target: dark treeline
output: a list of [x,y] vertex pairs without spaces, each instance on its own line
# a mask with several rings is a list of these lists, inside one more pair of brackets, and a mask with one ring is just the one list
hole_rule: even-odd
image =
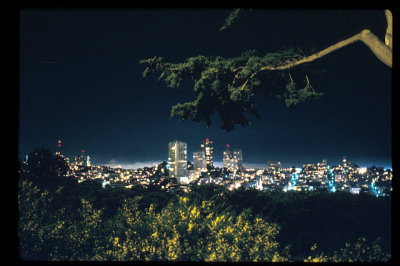
[[94,181],[86,181],[78,184],[74,178],[65,176],[67,164],[44,149],[37,149],[29,155],[28,165],[20,164],[18,203],[19,207],[19,253],[23,260],[140,260],[253,261],[388,261],[391,256],[391,197],[377,197],[367,194],[354,195],[346,192],[329,192],[324,190],[297,192],[265,192],[241,189],[230,191],[221,186],[215,185],[191,186],[191,192],[165,192],[156,187],[149,189],[138,187],[132,189],[105,187]]

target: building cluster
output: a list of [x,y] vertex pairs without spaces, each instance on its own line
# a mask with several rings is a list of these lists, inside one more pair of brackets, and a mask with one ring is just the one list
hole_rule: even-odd
[[348,161],[346,157],[343,157],[342,162],[336,166],[330,167],[324,159],[321,163],[313,164],[304,164],[301,169],[295,169],[288,183],[283,190],[312,190],[322,188],[335,192],[336,191],[347,191],[355,194],[359,194],[362,192],[371,193],[377,196],[390,196],[392,189],[392,183],[393,173],[391,169],[386,169],[379,167],[373,166],[369,168],[365,167],[360,167]]
[[242,151],[239,149],[235,149],[231,151],[229,148],[229,143],[227,146],[227,150],[223,152],[223,167],[229,170],[230,171],[235,173],[242,169],[243,169],[243,164]]
[[214,154],[212,141],[208,138],[201,142],[199,151],[193,152],[193,164],[188,159],[188,144],[178,140],[168,143],[168,160],[154,166],[135,169],[124,169],[119,166],[115,167],[92,165],[89,156],[82,150],[80,155],[73,156],[71,160],[65,158],[59,150],[55,154],[65,159],[69,167],[67,175],[74,176],[80,183],[89,180],[101,183],[103,187],[109,186],[131,188],[136,186],[147,187],[155,187],[163,190],[172,191],[181,190],[186,191],[190,190],[190,184],[202,185],[207,184],[215,184],[224,186],[230,190],[241,188],[252,188],[260,190],[283,191],[298,191],[322,189],[326,189],[333,192],[338,191],[347,191],[354,194],[369,193],[378,196],[391,196],[393,174],[392,169],[385,169],[381,167],[360,167],[352,163],[344,157],[338,165],[328,166],[326,158],[317,164],[306,163],[300,168],[290,167],[286,168],[282,166],[280,162],[269,161],[263,169],[244,168],[241,149],[231,149],[228,144],[223,154],[223,168],[215,167],[213,162]]
[[193,152],[193,164],[188,159],[188,144],[178,140],[168,143],[168,161],[149,167],[138,169],[124,169],[120,167],[90,166],[89,156],[75,156],[70,166],[71,172],[81,182],[87,180],[98,180],[104,185],[130,188],[136,186],[149,187],[153,186],[165,190],[182,190],[186,191],[190,189],[189,184],[203,185],[208,184],[215,184],[224,186],[231,191],[241,187],[261,190],[302,191],[307,190],[326,189],[333,192],[338,191],[347,191],[357,195],[364,192],[373,194],[377,196],[387,196],[391,194],[393,173],[391,169],[385,169],[381,167],[359,167],[349,161],[344,157],[338,165],[330,167],[325,159],[316,164],[306,163],[300,168],[290,167],[286,168],[282,166],[280,162],[271,161],[267,162],[266,167],[262,169],[244,168],[243,163],[243,158],[241,149],[231,149],[228,144],[223,154],[223,168],[215,167],[213,160],[213,142],[208,138],[201,142],[199,151]]
[[[136,169],[124,169],[120,167],[98,166],[83,166],[75,167],[71,168],[74,176],[78,179],[78,182],[83,182],[88,180],[97,181],[102,184],[103,187],[109,185],[113,187],[120,187],[131,188],[135,186],[140,186],[147,187],[152,184],[157,186],[162,184],[162,181],[167,179],[165,175],[166,171],[166,163],[162,163],[162,164],[151,167],[147,167]],[[172,184],[175,182],[169,182]]]
[[[168,158],[169,177],[177,179],[178,184],[187,184],[195,181],[201,178],[202,174],[203,173],[207,172],[210,177],[216,170],[213,164],[213,142],[207,137],[200,145],[200,150],[193,153],[193,166],[191,170],[188,170],[187,143],[177,140],[169,143]],[[227,148],[223,153],[223,167],[234,174],[243,169],[243,164],[242,151],[239,149],[230,150],[228,143]],[[218,178],[212,181],[213,182],[219,183]]]

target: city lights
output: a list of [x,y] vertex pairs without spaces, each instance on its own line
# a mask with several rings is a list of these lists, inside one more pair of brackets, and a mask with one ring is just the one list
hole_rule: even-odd
[[[325,189],[331,192],[344,191],[354,194],[369,193],[378,197],[390,195],[392,190],[391,184],[393,176],[392,169],[385,169],[381,167],[359,167],[344,156],[340,164],[330,166],[325,159],[315,164],[306,162],[302,167],[283,167],[281,162],[270,161],[262,168],[244,168],[242,151],[236,148],[230,151],[230,145],[226,144],[226,149],[223,153],[223,162],[222,167],[213,166],[213,144],[208,137],[200,145],[200,150],[193,153],[193,163],[188,161],[187,153],[188,149],[187,143],[177,140],[169,143],[167,161],[157,164],[153,163],[151,167],[147,167],[135,169],[125,169],[120,165],[116,164],[108,166],[91,165],[90,156],[84,154],[83,148],[80,155],[73,156],[71,161],[69,174],[74,176],[81,182],[88,180],[99,180],[103,187],[109,186],[131,188],[138,186],[158,186],[163,190],[188,190],[187,185],[193,184],[202,185],[211,183],[224,186],[230,191],[241,187],[267,191],[307,191],[321,189]],[[57,152],[58,156],[62,156],[61,152]]]

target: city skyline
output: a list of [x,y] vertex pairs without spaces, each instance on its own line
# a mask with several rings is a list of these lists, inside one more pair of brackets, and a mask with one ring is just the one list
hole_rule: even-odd
[[[129,164],[167,161],[168,142],[178,139],[187,143],[189,157],[200,148],[199,143],[208,137],[214,143],[214,164],[222,166],[222,153],[227,144],[243,150],[243,165],[265,165],[269,161],[279,161],[283,164],[299,166],[306,162],[315,163],[326,158],[329,164],[337,164],[344,155],[360,166],[379,166],[392,168],[391,147],[392,131],[391,98],[391,69],[379,62],[364,44],[353,44],[309,66],[328,71],[324,76],[310,75],[314,88],[325,93],[321,99],[303,103],[295,108],[287,108],[284,102],[261,95],[255,99],[262,119],[255,119],[252,128],[240,126],[228,134],[219,128],[220,119],[214,115],[211,127],[207,129],[203,123],[169,120],[170,106],[192,98],[192,90],[188,84],[180,89],[169,88],[154,79],[141,77],[145,66],[138,64],[139,60],[155,56],[162,56],[171,61],[179,62],[188,57],[200,54],[227,57],[234,57],[249,49],[256,49],[263,54],[291,45],[306,48],[321,49],[366,27],[381,35],[385,32],[386,22],[383,10],[311,10],[256,10],[242,13],[238,24],[227,30],[218,32],[230,10],[21,10],[20,15],[20,48],[18,158],[22,159],[35,148],[43,146],[55,152],[58,139],[62,140],[64,152],[69,158],[83,150],[90,155],[92,164]],[[298,29],[308,29],[299,36]],[[238,36],[247,36],[239,40]]]
[[[235,167],[242,166],[245,168],[266,169],[272,166],[275,167],[287,167],[285,168],[293,167],[300,168],[305,165],[310,164],[316,164],[320,163],[332,166],[336,166],[340,164],[345,160],[352,162],[361,168],[379,167],[383,167],[385,169],[392,169],[392,167],[383,165],[375,164],[368,165],[358,162],[352,161],[352,158],[348,158],[347,156],[343,155],[330,162],[325,158],[321,158],[320,160],[312,161],[300,161],[296,164],[292,164],[288,162],[282,162],[278,160],[273,160],[262,163],[243,163],[243,157],[242,150],[237,147],[233,147],[229,144],[227,144],[222,152],[223,161],[215,161],[211,159],[211,163],[214,167],[221,168],[230,168],[225,166],[225,157],[233,161],[227,163],[228,165],[233,163]],[[179,140],[170,141],[168,144],[168,154],[166,159],[162,160],[156,160],[144,162],[136,162],[132,163],[121,161],[112,160],[107,163],[97,163],[94,165],[101,165],[113,167],[119,167],[125,169],[137,169],[147,167],[151,167],[166,162],[174,161],[179,158],[181,160],[185,157],[187,162],[191,162],[193,164],[193,168],[196,169],[196,163],[204,167],[197,167],[200,169],[206,170],[205,142],[213,143],[212,139],[206,138],[206,140],[201,141],[199,146],[201,150],[194,148],[189,149],[194,151],[190,157],[188,152],[189,148],[186,142]],[[61,147],[59,139],[58,144],[58,148],[55,154],[62,154],[73,161],[87,160],[89,166],[91,158],[89,154],[85,153],[85,150],[81,150],[79,154],[77,153],[71,156],[63,154]],[[176,145],[181,146],[182,152],[175,154],[171,154],[171,146],[175,152]],[[25,161],[27,160],[29,154],[26,154]],[[211,150],[213,150],[211,144]],[[226,153],[228,150],[229,154]]]
[[[161,189],[176,191],[176,189],[184,191],[190,191],[192,185],[201,185],[214,184],[223,186],[229,190],[241,188],[254,188],[261,191],[273,190],[292,191],[312,191],[318,189],[325,189],[331,192],[346,191],[354,194],[367,193],[377,196],[390,196],[392,189],[391,183],[393,176],[393,170],[380,167],[361,167],[344,156],[338,165],[329,165],[325,159],[317,163],[305,163],[300,167],[286,167],[279,162],[271,161],[259,168],[247,167],[243,166],[242,161],[243,157],[240,149],[230,149],[230,145],[227,145],[224,155],[223,167],[210,165],[214,163],[210,160],[207,168],[204,151],[193,153],[193,163],[188,162],[187,149],[187,143],[177,140],[168,143],[168,162],[163,162],[148,167],[133,169],[127,169],[120,165],[111,166],[99,165],[91,165],[89,155],[85,155],[83,149],[81,155],[67,158],[59,151],[54,154],[57,162],[64,162],[65,168],[62,163],[57,168],[61,173],[64,169],[66,176],[72,177],[79,183],[89,180],[99,183],[104,189],[106,185],[117,187],[131,188],[138,185],[144,187],[157,186]],[[49,150],[37,149],[27,157],[26,161],[21,162],[21,172],[29,172],[29,167],[40,166],[42,159],[49,158]],[[201,146],[207,152],[203,144],[207,142],[208,152],[212,149],[211,140],[207,139]]]

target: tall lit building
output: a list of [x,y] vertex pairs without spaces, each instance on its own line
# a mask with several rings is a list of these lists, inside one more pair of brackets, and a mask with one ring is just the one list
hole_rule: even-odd
[[91,166],[90,157],[88,154],[86,157],[86,166]]
[[178,182],[181,183],[181,179],[188,176],[187,163],[187,143],[180,141],[174,141],[169,143],[169,155],[168,159],[169,167],[169,176],[177,179]]
[[193,152],[193,170],[202,170],[206,169],[205,156],[205,155],[204,151]]
[[80,155],[73,156],[73,160],[72,163],[73,165],[86,166],[91,166],[90,159],[90,157],[91,156],[82,154]]
[[223,167],[229,169],[233,168],[232,167],[231,162],[232,164],[232,160],[231,160],[233,156],[232,157],[232,153],[230,149],[229,151],[229,143],[227,146],[227,151],[226,149],[223,153]]
[[234,167],[233,169],[241,170],[243,167],[243,163],[242,150],[238,149],[234,149],[233,152],[233,163],[234,161],[233,167]]
[[201,144],[201,148],[204,152],[205,156],[205,161],[206,167],[207,169],[211,169],[213,166],[213,142],[206,138]]
[[242,154],[242,150],[238,149],[234,149],[232,152],[229,148],[229,143],[227,146],[227,151],[226,149],[223,153],[223,167],[233,172],[235,172],[242,169],[243,167],[243,161]]

